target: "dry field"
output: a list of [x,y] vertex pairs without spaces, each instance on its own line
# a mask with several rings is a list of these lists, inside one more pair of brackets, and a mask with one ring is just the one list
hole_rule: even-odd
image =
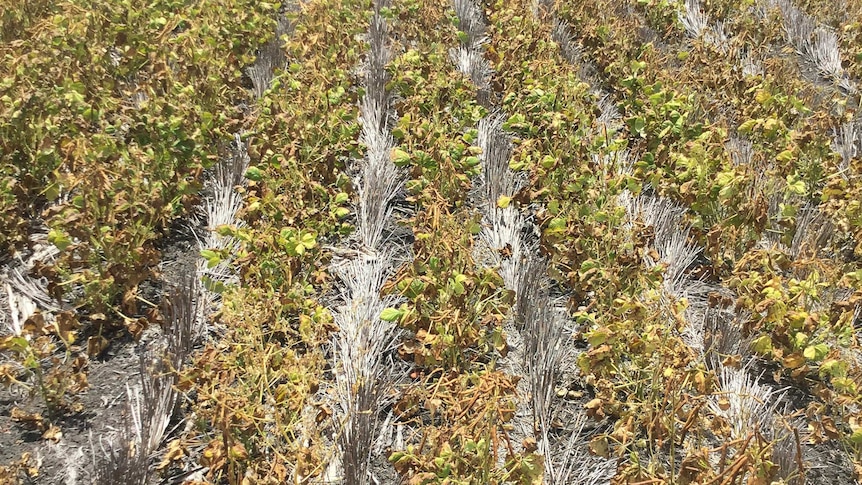
[[850,485],[862,479],[862,0],[307,0],[292,4],[246,0],[8,0],[0,11],[0,484],[94,484],[595,485]]

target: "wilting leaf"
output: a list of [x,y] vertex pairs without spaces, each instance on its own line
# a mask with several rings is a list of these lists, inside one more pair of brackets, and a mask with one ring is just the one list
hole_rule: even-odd
[[173,462],[181,460],[186,455],[185,450],[180,439],[174,439],[168,444],[167,449],[161,462],[156,468],[158,470],[163,470],[169,467]]
[[97,335],[95,336],[90,336],[87,340],[87,355],[94,358],[99,356],[104,350],[108,345],[108,340],[101,336]]
[[604,458],[608,458],[610,455],[610,448],[607,437],[603,435],[598,436],[590,440],[588,447],[589,451],[594,455]]
[[783,363],[786,368],[791,369],[797,369],[805,364],[805,358],[798,353],[794,353],[787,356],[783,359]]
[[63,436],[61,429],[55,425],[51,424],[48,428],[43,434],[42,437],[44,439],[55,442],[59,441]]

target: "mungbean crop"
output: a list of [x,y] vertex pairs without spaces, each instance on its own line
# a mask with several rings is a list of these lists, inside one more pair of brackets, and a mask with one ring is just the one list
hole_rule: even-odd
[[862,2],[802,0],[310,0],[302,2],[10,0],[0,17],[0,483],[132,484],[583,484],[822,485],[862,481]]

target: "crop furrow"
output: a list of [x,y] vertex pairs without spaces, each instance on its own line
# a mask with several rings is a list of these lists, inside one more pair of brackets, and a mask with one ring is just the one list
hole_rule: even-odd
[[397,320],[414,335],[398,351],[414,365],[414,383],[403,390],[395,409],[407,432],[401,445],[394,448],[389,460],[403,477],[428,478],[435,475],[491,483],[527,479],[525,474],[536,473],[536,454],[522,451],[518,432],[511,429],[516,413],[515,378],[496,364],[506,349],[502,323],[510,305],[510,294],[496,268],[474,262],[476,237],[482,229],[470,182],[479,173],[478,122],[485,117],[495,94],[487,82],[487,64],[481,59],[482,27],[471,14],[469,3],[434,2],[402,2],[394,5],[401,20],[397,41],[401,53],[392,64],[393,82],[400,95],[396,108],[401,117],[394,130],[399,146],[392,152],[395,162],[409,169],[408,194],[418,209],[410,221],[415,239],[415,263],[404,268],[390,288],[407,299]]
[[[304,482],[322,475],[331,443],[324,434],[330,425],[331,403],[319,396],[326,363],[323,351],[330,342],[334,330],[333,317],[322,302],[332,287],[332,276],[326,270],[331,256],[324,250],[322,241],[335,241],[354,230],[348,219],[349,180],[341,171],[346,161],[357,155],[358,111],[350,71],[358,62],[362,46],[359,35],[367,26],[362,3],[322,2],[303,4],[297,11],[286,7],[276,33],[288,34],[262,47],[248,70],[249,88],[256,99],[241,138],[225,150],[203,193],[206,231],[200,238],[201,248],[198,269],[206,292],[200,303],[209,310],[218,308],[205,327],[218,338],[208,338],[182,374],[181,386],[194,387],[186,414],[197,420],[168,445],[162,468],[177,475],[193,472],[196,463],[203,467],[192,478],[233,482],[249,476],[281,483],[289,481]],[[344,28],[326,28],[334,21]]]
[[[125,425],[115,434],[107,438],[99,435],[97,443],[91,442],[91,453],[95,467],[91,475],[93,483],[106,485],[120,483],[136,485],[147,485],[153,475],[151,460],[164,441],[170,424],[179,408],[178,371],[182,369],[195,341],[201,318],[207,314],[202,307],[204,299],[200,284],[196,277],[187,274],[171,289],[164,302],[167,323],[159,340],[139,355],[140,381],[132,385],[126,384]],[[72,468],[79,465],[69,463],[67,467]]]
[[[37,318],[50,325],[67,352],[63,360],[50,355],[53,345],[39,350],[27,343],[33,363],[28,371],[37,375],[51,420],[59,409],[73,410],[81,406],[77,399],[98,400],[97,395],[122,387],[113,380],[93,379],[86,394],[87,374],[94,367],[129,365],[116,351],[131,346],[122,337],[140,338],[146,327],[158,323],[160,302],[166,315],[162,331],[146,333],[147,350],[139,352],[140,382],[127,386],[127,413],[131,421],[109,415],[116,398],[93,410],[92,429],[100,433],[98,442],[72,450],[85,442],[70,429],[68,441],[56,426],[51,433],[63,465],[55,470],[65,472],[72,484],[78,476],[101,483],[144,483],[151,474],[150,459],[164,439],[178,403],[177,373],[189,353],[200,318],[201,284],[184,280],[170,297],[143,294],[160,286],[155,273],[169,226],[187,210],[200,166],[215,153],[204,139],[217,145],[217,133],[234,114],[222,103],[229,92],[243,99],[230,63],[243,64],[243,53],[261,39],[255,32],[215,56],[226,45],[210,34],[205,46],[188,52],[189,37],[206,38],[211,32],[183,22],[197,7],[185,7],[170,15],[176,36],[155,36],[168,22],[156,4],[119,6],[69,2],[55,7],[55,13],[34,25],[15,25],[27,32],[27,40],[3,45],[4,56],[22,48],[33,64],[9,77],[4,64],[3,101],[3,151],[25,170],[19,173],[32,187],[19,186],[18,203],[32,219],[48,223],[47,240],[55,251],[45,252],[36,238],[31,245],[43,259],[25,268],[30,275],[14,274],[10,281],[37,299],[42,315],[33,313],[36,307],[8,292],[25,307],[14,316],[16,330],[26,330],[28,319]],[[27,133],[16,130],[14,126],[29,119],[51,128]],[[238,28],[242,20],[255,19],[265,8],[253,7],[225,27]],[[132,16],[154,17],[162,24],[127,22]],[[124,431],[100,435],[115,420]],[[193,109],[182,101],[199,88]],[[42,89],[52,89],[53,96],[27,95]],[[33,148],[31,135],[41,139],[40,155]],[[224,108],[227,113],[214,120],[210,111]],[[195,66],[191,73],[183,69],[196,55]],[[47,331],[31,343],[53,339]],[[44,46],[50,46],[54,60],[46,60]],[[117,50],[114,42],[122,37],[125,51]],[[5,176],[13,165],[4,165],[4,189],[9,189]],[[134,58],[146,50],[147,64]],[[206,88],[211,87],[220,94],[216,100]],[[3,20],[16,13],[4,10]],[[172,112],[170,123],[160,117]],[[168,50],[172,61],[163,62]],[[66,99],[60,108],[58,97]]]
[[[697,321],[707,307],[707,294],[713,288],[688,273],[702,250],[689,242],[689,229],[682,220],[685,210],[669,200],[652,195],[643,194],[635,196],[625,189],[617,198],[616,204],[626,211],[626,220],[616,231],[635,231],[638,223],[653,229],[651,245],[655,250],[644,254],[643,263],[647,270],[662,265],[662,296],[652,304],[670,328],[679,328],[684,342],[695,350],[702,350],[702,337],[695,327]],[[598,129],[588,135],[593,146],[601,147],[600,152],[592,155],[595,163],[605,174],[622,178],[630,174],[631,167],[627,148],[615,152],[607,146],[602,147],[602,140],[614,135],[620,127],[619,113],[605,106],[597,121]],[[554,34],[564,56],[572,63],[584,62],[574,42],[568,24],[564,21],[557,21]],[[706,19],[698,19],[694,27],[703,30]],[[680,301],[688,302],[681,315],[678,305]],[[580,72],[588,72],[587,68],[581,67]],[[641,299],[649,301],[649,297],[645,295]],[[685,322],[678,322],[681,317]]]
[[[509,244],[525,257],[520,264],[501,262],[505,280],[507,269],[515,274],[512,285],[516,292],[514,319],[522,333],[529,387],[534,409],[534,432],[545,459],[545,479],[551,483],[597,483],[608,479],[616,461],[587,457],[582,413],[570,395],[577,396],[580,384],[573,364],[583,358],[573,347],[574,324],[561,301],[551,297],[552,287],[569,287],[575,291],[567,296],[571,305],[580,305],[590,296],[572,265],[582,264],[584,254],[573,256],[590,236],[565,249],[554,241],[563,234],[575,234],[589,223],[578,219],[588,211],[603,211],[610,195],[595,192],[609,180],[589,172],[594,169],[605,170],[590,153],[589,147],[612,143],[615,113],[604,92],[597,86],[593,89],[578,78],[579,73],[589,73],[590,68],[576,69],[564,60],[577,58],[577,53],[566,34],[564,26],[548,22],[551,12],[546,4],[533,5],[534,16],[520,15],[531,8],[526,3],[503,5],[495,3],[490,15],[493,27],[491,45],[497,59],[495,79],[501,90],[503,110],[510,115],[501,123],[516,146],[504,164],[491,159],[485,166],[489,186],[494,187],[496,173],[504,172],[515,185],[511,197],[492,189],[487,197],[510,197],[534,214],[529,220],[523,216],[519,245]],[[605,127],[600,128],[603,139],[586,140],[595,115]],[[511,231],[498,202],[490,219],[501,219],[500,229]],[[564,44],[562,54],[549,40],[552,35]],[[586,461],[591,464],[580,470],[572,465]],[[497,156],[493,148],[486,151]]]
[[[745,317],[729,309],[716,308],[710,301],[716,297],[730,299],[736,296],[732,291],[721,285],[707,283],[688,273],[702,249],[691,243],[688,234],[691,228],[682,220],[685,210],[667,199],[641,195],[625,202],[631,217],[654,229],[654,245],[658,258],[646,257],[647,267],[664,266],[662,288],[668,299],[662,297],[660,305],[670,326],[675,326],[674,319],[681,319],[680,334],[683,340],[698,356],[698,361],[706,364],[707,369],[715,372],[718,377],[715,390],[707,403],[709,411],[724,420],[731,429],[726,439],[734,443],[746,443],[735,448],[738,457],[751,450],[747,441],[752,431],[759,434],[772,442],[771,452],[772,460],[776,465],[775,476],[788,480],[801,476],[804,471],[798,469],[797,444],[793,438],[799,434],[798,424],[793,428],[777,413],[786,396],[762,384],[752,368],[754,363],[749,341],[744,340],[740,320]],[[728,355],[738,356],[741,362],[740,366],[725,366],[723,359]],[[713,467],[719,464],[719,454],[715,452],[706,455]],[[720,442],[712,441],[715,449],[727,450]],[[683,443],[684,448],[695,443]]]
[[[514,292],[512,315],[504,326],[509,352],[500,361],[501,368],[520,380],[518,390],[522,398],[515,415],[513,437],[517,443],[528,437],[537,436],[538,417],[545,425],[545,415],[542,411],[542,397],[536,394],[534,375],[529,370],[528,356],[537,355],[529,352],[535,334],[526,338],[525,325],[533,307],[547,302],[528,300],[538,289],[538,274],[531,274],[529,270],[542,271],[539,267],[531,267],[535,246],[529,244],[523,233],[530,228],[525,217],[512,200],[525,184],[524,177],[510,170],[508,166],[512,151],[511,139],[502,129],[504,115],[497,112],[497,101],[491,97],[490,81],[493,74],[491,64],[484,58],[485,28],[483,14],[472,0],[456,0],[454,4],[460,30],[466,40],[461,42],[458,69],[477,87],[477,101],[493,112],[478,122],[477,130],[477,146],[480,151],[480,173],[474,186],[477,210],[482,215],[481,228],[474,246],[478,263],[498,270],[506,288]],[[539,443],[539,453],[547,456],[547,439]],[[554,358],[553,352],[540,357]],[[465,65],[462,56],[471,62]]]
[[[698,282],[701,290],[686,309],[686,317],[690,324],[685,335],[689,344],[700,353],[702,359],[718,376],[716,393],[709,403],[710,410],[731,424],[730,439],[743,442],[751,429],[763,430],[764,435],[776,440],[772,454],[778,470],[776,475],[786,480],[798,480],[805,472],[797,466],[803,457],[797,455],[798,445],[793,439],[800,431],[798,423],[784,426],[778,413],[781,402],[786,400],[785,396],[758,382],[762,379],[753,368],[755,363],[750,349],[751,339],[744,340],[741,322],[745,317],[727,309],[711,307],[708,303],[709,293],[727,298],[737,298],[733,291],[722,285],[708,285]],[[686,0],[678,16],[689,36],[715,46],[724,56],[729,54],[730,43],[722,21],[712,22],[698,0]],[[743,138],[734,137],[725,145],[734,166],[750,166],[754,155],[751,143]],[[743,193],[754,195],[765,188],[768,181],[761,177],[754,177]],[[762,72],[762,67],[752,65],[750,54],[740,60],[743,74]],[[743,362],[741,367],[725,366],[721,355],[739,355]],[[794,238],[803,235],[805,226],[799,224]],[[761,239],[769,238],[770,232],[765,232]]]
[[[512,136],[502,128],[507,117],[499,112],[494,112],[479,122],[477,144],[481,151],[481,173],[475,188],[478,209],[482,215],[482,228],[476,245],[477,259],[483,264],[498,268],[506,287],[514,292],[513,308],[506,327],[510,353],[501,362],[502,366],[524,380],[518,391],[523,397],[519,434],[535,437],[538,452],[544,457],[544,478],[550,483],[571,483],[574,479],[586,483],[602,474],[602,468],[575,476],[574,463],[584,460],[581,431],[582,421],[572,415],[562,416],[559,402],[555,403],[563,359],[570,351],[570,330],[565,328],[567,317],[561,298],[552,298],[547,260],[540,255],[537,227],[514,199],[528,186],[527,174],[510,169],[513,151]],[[455,2],[462,31],[466,34],[466,42],[462,42],[462,50],[475,50],[485,43],[481,12],[470,2]],[[465,76],[480,71],[484,76],[474,82],[481,93],[495,74],[484,57],[474,66],[460,67]],[[560,420],[575,417],[571,421],[560,424]]]
[[[624,193],[631,224],[638,219],[655,228],[654,240],[657,260],[646,258],[647,266],[655,266],[659,260],[664,267],[664,292],[670,296],[670,301],[686,301],[683,315],[688,324],[683,331],[684,340],[696,350],[720,374],[718,396],[723,396],[719,408],[711,401],[708,406],[717,414],[734,424],[734,430],[749,429],[755,425],[761,426],[765,434],[775,438],[774,460],[779,464],[777,475],[786,478],[797,475],[796,445],[791,434],[781,426],[779,418],[772,416],[781,399],[768,400],[773,390],[761,385],[749,377],[747,365],[741,370],[724,367],[711,346],[717,340],[723,340],[724,350],[732,354],[743,354],[749,362],[751,357],[748,349],[733,340],[742,336],[739,322],[734,320],[733,312],[722,312],[712,309],[707,301],[711,294],[731,298],[734,294],[725,288],[705,283],[688,273],[701,251],[700,247],[690,244],[688,234],[690,230],[682,220],[684,210],[666,199],[640,195],[634,199]],[[557,39],[566,58],[578,60],[579,50],[571,47],[573,38],[567,34],[568,24],[560,23],[557,27]],[[691,34],[701,35],[709,20],[690,11],[685,23]],[[722,27],[714,27],[707,41],[724,50],[728,49]],[[738,141],[732,148],[737,149],[734,158],[737,164],[743,159],[751,159],[750,147]],[[677,318],[666,301],[663,305],[670,319]],[[705,330],[701,321],[706,319],[708,314],[712,327]],[[693,2],[687,2],[688,9],[700,8]],[[733,406],[728,407],[727,396],[733,400]],[[704,346],[704,338],[711,344]],[[717,323],[718,314],[723,321]]]
[[[132,387],[127,384],[126,421],[119,434],[106,444],[99,437],[99,445],[91,451],[96,468],[94,472],[94,483],[105,484],[125,483],[145,485],[152,474],[150,459],[163,444],[170,424],[179,408],[180,393],[177,387],[180,375],[194,344],[213,337],[215,332],[210,323],[210,316],[219,310],[222,293],[227,286],[236,284],[239,280],[232,267],[238,255],[240,241],[231,235],[218,232],[225,227],[240,229],[245,225],[238,215],[243,203],[245,172],[251,162],[246,146],[238,132],[227,154],[219,159],[205,183],[200,217],[204,222],[201,228],[191,228],[193,232],[201,231],[192,259],[195,265],[181,264],[175,281],[167,280],[164,285],[169,288],[163,306],[166,322],[161,333],[139,357],[140,382]],[[263,48],[272,51],[273,40]],[[262,90],[256,90],[256,97],[261,97]],[[269,65],[270,71],[277,66]]]
[[[830,217],[820,209],[823,205],[828,211],[830,204],[820,204],[794,194],[781,196],[773,190],[767,215],[769,226],[779,229],[788,211],[796,215],[791,239],[782,238],[780,231],[766,230],[761,237],[757,247],[773,247],[786,254],[797,268],[793,272],[799,278],[811,277],[811,273],[801,268],[812,258],[826,257],[833,260],[839,257],[842,237],[836,232],[835,222],[847,221],[833,211]],[[790,2],[774,1],[767,5],[780,11],[786,41],[794,47],[801,62],[813,66],[819,77],[827,80],[844,91],[838,98],[844,97],[852,105],[858,84],[843,70],[836,33],[820,24]],[[828,152],[815,155],[815,162],[824,166],[825,179],[849,181],[849,163],[860,140],[855,132],[856,121],[852,120],[833,130],[831,149],[841,157],[835,166],[836,173],[826,176],[832,167],[829,158],[833,158]],[[776,433],[784,428],[785,435],[775,445],[775,459],[779,464],[779,474],[788,479],[802,461],[796,456],[799,446],[787,433],[799,423],[788,426],[775,425]],[[752,395],[763,396],[772,392],[769,388],[759,385],[757,376],[744,376],[750,365],[746,364],[742,370],[724,368],[720,363],[716,366],[723,388],[741,386]],[[831,306],[854,305],[849,301],[852,291],[818,296],[819,301],[809,300],[802,303],[806,311],[820,311]],[[824,352],[828,345],[823,342],[833,340],[821,334],[814,336],[802,332],[806,359],[819,360],[817,348]],[[742,406],[732,406],[730,411],[737,414],[742,427],[748,422],[742,414],[749,413],[753,415],[774,413],[761,408],[766,399],[757,399],[757,403],[747,402],[754,409],[750,412]],[[752,154],[749,144],[741,140],[736,143],[737,155],[734,160],[735,164],[750,163]],[[852,107],[837,117],[837,122],[854,116]],[[725,323],[719,330],[734,335],[741,335],[738,329],[728,329]],[[835,189],[822,185],[823,202],[828,202],[827,193]],[[769,182],[780,190],[784,184],[784,179]],[[725,319],[745,319],[746,315],[725,315]],[[763,348],[764,341],[761,337],[753,343],[755,347]],[[761,176],[753,181],[753,187],[766,182]],[[785,360],[785,365],[794,369],[799,363]],[[803,445],[802,449],[810,459],[811,448]],[[794,479],[798,481],[805,471],[800,468]],[[843,319],[850,314],[845,310],[837,310]],[[787,158],[778,155],[779,161],[783,162]],[[799,436],[798,430],[794,429],[792,434]],[[841,204],[835,200],[831,206]]]
[[402,239],[392,230],[394,205],[404,186],[405,172],[393,164],[390,157],[394,145],[390,121],[393,117],[391,95],[387,88],[388,77],[387,66],[390,60],[390,27],[380,11],[390,8],[387,2],[375,2],[367,36],[369,48],[363,70],[362,87],[364,94],[359,107],[360,140],[367,152],[358,163],[351,181],[357,195],[354,245],[358,254],[333,260],[332,271],[340,281],[337,305],[332,308],[333,320],[339,331],[332,338],[334,385],[334,408],[340,475],[334,475],[332,464],[324,477],[325,481],[352,484],[380,483],[370,466],[375,455],[374,444],[385,425],[380,420],[380,413],[394,401],[394,386],[398,378],[398,371],[392,359],[398,327],[386,313],[402,301],[397,295],[380,296],[384,285],[401,264],[409,262],[409,250]]

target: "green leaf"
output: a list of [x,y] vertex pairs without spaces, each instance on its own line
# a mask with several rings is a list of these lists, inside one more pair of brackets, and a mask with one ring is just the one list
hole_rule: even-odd
[[646,125],[646,121],[641,117],[633,117],[626,120],[628,126],[632,134],[643,137],[645,136],[644,132]]
[[30,342],[26,338],[22,337],[13,337],[8,340],[8,344],[7,348],[15,352],[19,353],[23,353],[30,350]]
[[862,283],[862,270],[857,270],[857,271],[846,273],[845,276],[847,278],[855,281],[857,284]]
[[245,173],[245,177],[250,180],[257,181],[262,180],[263,176],[263,172],[256,167],[248,167]]
[[738,127],[737,131],[741,134],[747,134],[751,132],[757,124],[758,124],[759,120],[753,119],[752,120],[748,120],[743,123]]
[[803,180],[799,179],[792,175],[788,175],[786,179],[787,183],[787,191],[792,194],[803,195],[806,193],[806,185]]
[[635,73],[637,73],[641,71],[646,68],[647,63],[643,61],[631,60],[630,63],[630,69]]
[[516,113],[509,117],[503,125],[503,129],[516,129],[521,127],[526,123],[526,119],[523,114]]
[[781,126],[779,120],[773,117],[770,117],[764,120],[763,126],[765,133],[770,135],[775,133]]
[[393,148],[390,155],[392,163],[397,166],[401,167],[405,166],[409,164],[411,159],[410,154],[403,150],[399,148]]
[[44,196],[48,201],[52,201],[56,200],[59,196],[60,190],[59,184],[53,183],[47,186],[43,191]]
[[759,89],[755,95],[755,100],[760,104],[765,106],[767,103],[773,99],[773,97],[770,92],[764,89]]
[[784,163],[788,163],[792,161],[794,157],[793,151],[791,150],[786,150],[779,153],[776,157],[776,161]]
[[236,233],[233,227],[229,225],[223,224],[215,228],[215,232],[219,235],[223,237],[227,237],[232,236]]
[[830,382],[834,386],[836,390],[842,393],[850,395],[855,395],[857,388],[857,386],[854,380],[848,377],[834,377]]
[[339,104],[341,100],[345,93],[345,90],[343,86],[338,86],[337,88],[328,90],[327,93],[327,99],[331,105]]
[[210,250],[206,249],[200,251],[200,256],[207,260],[207,267],[212,268],[218,265],[222,261],[220,256],[217,252]]
[[59,230],[53,229],[49,231],[48,237],[48,241],[62,251],[71,245],[71,241],[69,237],[63,232]]
[[497,202],[497,206],[500,208],[505,208],[509,206],[512,200],[512,198],[510,197],[501,195],[498,199]]
[[549,223],[547,230],[545,232],[548,234],[559,234],[565,232],[567,226],[566,219],[558,217],[552,219]]
[[213,117],[212,113],[211,113],[204,111],[201,115],[201,120],[202,124],[205,129],[209,129],[212,125]]
[[588,334],[587,340],[590,346],[596,347],[606,342],[610,336],[609,330],[606,328],[600,328],[593,331]]
[[221,281],[215,280],[210,277],[206,275],[202,277],[202,281],[204,288],[211,292],[219,294],[223,293],[227,286]]
[[418,279],[413,279],[410,284],[409,289],[410,293],[415,296],[421,294],[425,289],[425,283]]
[[825,361],[820,365],[819,372],[821,377],[828,375],[831,377],[845,377],[849,366],[846,361],[837,359],[830,359]]
[[380,319],[384,321],[390,322],[394,322],[399,320],[404,315],[404,311],[394,308],[389,307],[383,310],[380,315]]
[[307,248],[312,248],[316,246],[316,233],[312,232],[305,232],[301,237],[300,243]]

